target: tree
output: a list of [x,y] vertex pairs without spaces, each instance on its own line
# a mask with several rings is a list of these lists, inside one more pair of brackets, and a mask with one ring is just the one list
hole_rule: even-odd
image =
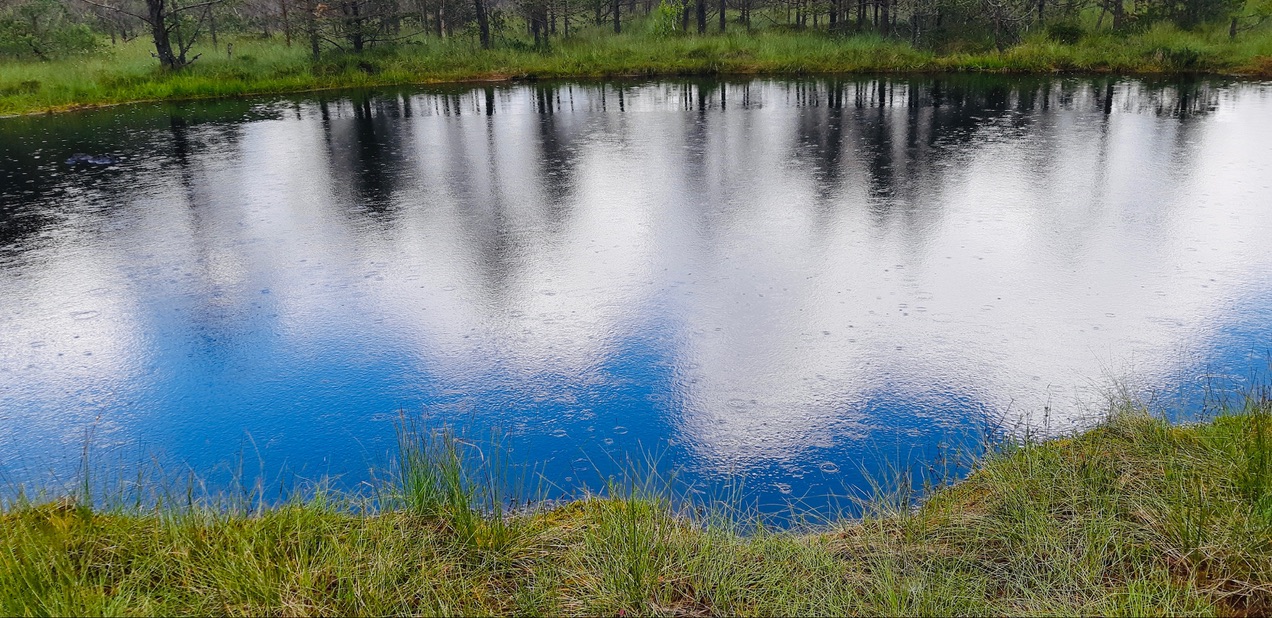
[[154,56],[159,60],[162,67],[168,70],[181,69],[198,59],[199,54],[187,59],[188,53],[197,40],[214,6],[220,4],[224,0],[198,0],[184,3],[180,0],[145,0],[145,13],[137,12],[119,5],[108,4],[106,0],[79,0],[90,5],[139,19],[149,27],[155,48]]
[[89,26],[74,16],[66,5],[56,0],[26,0],[21,2],[11,3],[0,2],[0,57],[33,57],[44,60],[94,51],[98,46],[97,39]]
[[[491,39],[489,19],[485,0],[474,0],[474,6],[479,29],[480,42],[483,49],[491,49]],[[567,19],[567,29],[568,27],[568,17]]]
[[[407,39],[420,34],[427,29],[423,18],[424,10],[410,11],[409,6],[421,7],[421,3],[410,3],[397,0],[340,0],[315,4],[307,25],[311,31],[311,45],[316,32],[318,38],[341,50],[359,54],[371,46]],[[466,18],[471,19],[472,15],[465,15],[468,4],[458,3],[451,5],[441,1],[436,4],[435,26],[438,36],[449,35],[455,21]],[[408,15],[415,15],[419,17],[414,23],[419,30],[403,30],[403,23]]]

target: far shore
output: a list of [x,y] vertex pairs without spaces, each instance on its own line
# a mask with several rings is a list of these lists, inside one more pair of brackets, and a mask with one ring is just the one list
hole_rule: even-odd
[[998,74],[1027,76],[1104,75],[1156,77],[1211,76],[1254,79],[1272,78],[1272,36],[1266,33],[1235,39],[1169,30],[1152,30],[1130,37],[1092,36],[1070,45],[1035,36],[1003,51],[940,53],[915,48],[904,42],[870,35],[840,37],[808,32],[768,32],[658,38],[641,34],[571,39],[546,49],[514,47],[479,50],[468,40],[429,41],[350,54],[331,53],[314,63],[299,45],[287,46],[280,41],[246,38],[234,43],[232,56],[222,47],[206,49],[195,64],[178,71],[161,71],[151,56],[144,36],[89,57],[43,62],[11,62],[0,66],[0,117],[90,109],[122,104],[305,93],[328,90],[422,85],[507,83],[533,80],[778,77],[822,77],[878,75]]

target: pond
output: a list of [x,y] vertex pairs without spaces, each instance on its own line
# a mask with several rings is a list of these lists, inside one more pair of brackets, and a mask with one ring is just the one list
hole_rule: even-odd
[[499,433],[515,461],[534,465],[555,496],[595,487],[632,462],[657,468],[706,496],[737,490],[765,510],[829,505],[895,470],[947,461],[991,435],[1073,431],[1097,419],[1110,392],[1127,392],[1178,418],[1196,417],[1221,394],[1241,390],[1268,368],[1272,334],[1272,85],[1250,81],[952,77],[504,84],[121,107],[82,113],[0,120],[0,472],[9,488],[69,479],[87,439],[97,461],[187,466],[216,483],[245,470],[272,483],[328,477],[353,488],[392,453],[399,414],[476,437]]

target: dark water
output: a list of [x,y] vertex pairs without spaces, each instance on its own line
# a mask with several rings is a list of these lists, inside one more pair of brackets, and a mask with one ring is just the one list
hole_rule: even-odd
[[480,436],[499,426],[519,461],[536,463],[560,490],[598,485],[628,453],[649,453],[709,494],[742,478],[750,496],[771,508],[792,497],[820,506],[828,493],[849,493],[883,465],[930,460],[969,437],[1032,426],[1058,432],[1088,422],[1115,381],[1183,416],[1198,413],[1207,385],[1235,389],[1268,365],[1272,330],[1272,85],[1091,79],[957,79],[550,84],[128,107],[83,114],[0,120],[0,466],[9,483],[41,482],[72,469],[89,426],[97,452],[123,460],[153,457],[207,471],[244,455],[268,477],[337,475],[351,486],[386,459],[400,409]]

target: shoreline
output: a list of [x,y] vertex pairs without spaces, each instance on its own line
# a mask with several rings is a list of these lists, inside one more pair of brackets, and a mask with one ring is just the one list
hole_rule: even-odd
[[164,74],[151,64],[145,41],[135,40],[98,57],[46,62],[29,61],[0,67],[0,118],[45,115],[139,103],[176,102],[300,94],[349,89],[478,84],[506,84],[536,81],[771,77],[776,78],[820,77],[986,75],[1030,77],[1114,76],[1148,78],[1211,77],[1250,80],[1272,79],[1272,34],[1248,40],[1224,41],[1187,33],[1151,31],[1130,39],[1095,38],[1073,46],[1035,38],[1000,52],[938,54],[914,48],[903,42],[866,37],[835,38],[810,34],[761,33],[654,39],[640,35],[567,41],[549,50],[512,49],[476,50],[461,41],[420,44],[354,54],[331,54],[315,64],[300,50],[272,41],[237,40],[234,58],[213,55],[180,72]]
[[1272,80],[1272,73],[1250,73],[1207,71],[1147,72],[1101,71],[1026,71],[1004,70],[997,71],[954,69],[942,70],[916,69],[912,70],[852,70],[840,72],[815,72],[785,73],[781,72],[651,73],[554,75],[547,77],[516,75],[493,77],[474,77],[361,84],[336,85],[290,90],[247,91],[233,94],[184,96],[89,103],[74,103],[8,114],[0,114],[0,120],[92,111],[130,105],[230,100],[277,96],[282,97],[324,92],[438,86],[516,85],[543,82],[598,82],[632,80],[706,79],[753,78],[763,79],[891,77],[932,77],[977,75],[1007,77],[1056,77],[1063,78],[1112,77],[1132,79],[1161,78],[1216,78],[1251,81]]
[[1034,443],[1007,443],[986,455],[962,481],[938,485],[922,500],[901,486],[886,489],[864,503],[863,516],[782,531],[768,528],[745,514],[706,505],[680,505],[665,492],[636,483],[613,485],[610,492],[524,511],[505,506],[476,461],[465,460],[454,436],[403,431],[396,481],[380,488],[381,507],[368,510],[360,499],[315,488],[312,495],[269,506],[251,503],[217,507],[177,496],[161,506],[93,509],[71,495],[5,505],[0,514],[0,612],[83,614],[123,610],[140,614],[314,613],[333,614],[808,614],[1261,614],[1272,606],[1272,399],[1258,393],[1209,421],[1175,426],[1126,403],[1098,426],[1075,435]]

